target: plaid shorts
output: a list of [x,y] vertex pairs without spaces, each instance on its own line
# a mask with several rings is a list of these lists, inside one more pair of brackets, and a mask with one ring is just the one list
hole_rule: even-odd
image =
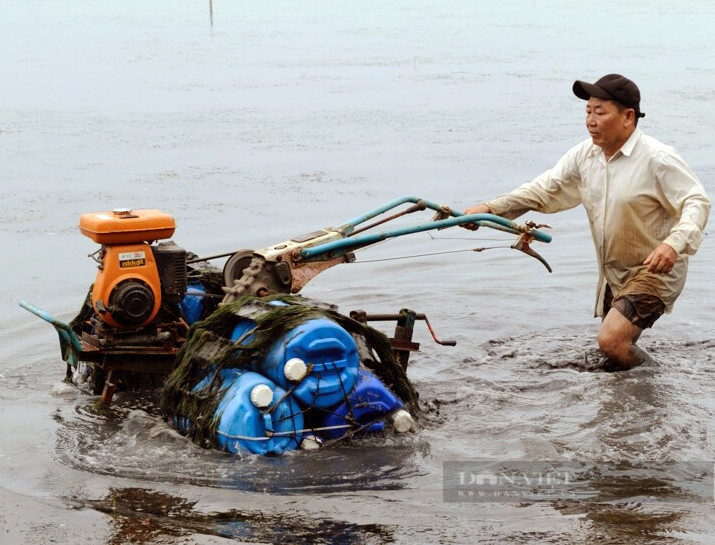
[[609,285],[607,286],[604,301],[604,317],[612,307],[614,308],[633,324],[642,329],[650,328],[663,314],[665,310],[665,303],[659,298],[650,294],[638,294],[636,293],[623,295],[613,300],[613,295]]

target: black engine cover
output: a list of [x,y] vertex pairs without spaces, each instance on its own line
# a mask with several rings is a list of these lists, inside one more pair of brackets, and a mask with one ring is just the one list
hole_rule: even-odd
[[187,259],[186,252],[187,251],[170,241],[160,243],[156,246],[152,246],[152,249],[159,273],[163,300],[170,303],[177,303],[183,300],[187,289]]
[[155,303],[155,299],[152,291],[148,285],[139,280],[126,280],[118,285],[112,292],[110,299],[110,305],[109,310],[113,318],[119,323],[127,327],[137,326],[143,323],[152,313]]

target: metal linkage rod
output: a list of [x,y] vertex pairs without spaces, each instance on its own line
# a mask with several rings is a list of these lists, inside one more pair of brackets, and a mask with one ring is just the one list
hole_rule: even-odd
[[[320,258],[330,258],[342,255],[348,252],[392,238],[415,233],[455,226],[470,223],[494,228],[519,235],[526,232],[527,228],[504,218],[490,214],[474,214],[462,215],[442,220],[429,222],[424,224],[414,225],[377,233],[364,234],[360,236],[345,238],[302,249],[300,255],[303,259]],[[544,242],[550,242],[553,238],[545,233],[531,229],[530,233],[534,239]]]

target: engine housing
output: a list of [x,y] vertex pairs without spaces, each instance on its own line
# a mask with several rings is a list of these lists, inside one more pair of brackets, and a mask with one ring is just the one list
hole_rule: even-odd
[[163,302],[178,303],[183,299],[187,287],[186,268],[186,251],[172,242],[164,242],[152,246],[153,241],[170,237],[174,233],[175,223],[171,216],[157,210],[118,210],[83,215],[80,220],[80,229],[83,234],[102,245],[100,252],[100,262],[92,293],[92,305],[96,313],[108,325],[119,328],[135,328],[147,325],[157,316]]

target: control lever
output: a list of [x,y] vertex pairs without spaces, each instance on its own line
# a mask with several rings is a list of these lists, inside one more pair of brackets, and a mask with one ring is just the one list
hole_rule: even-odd
[[[539,254],[530,247],[530,243],[534,240],[534,238],[530,231],[521,234],[515,243],[511,247],[535,258],[543,264],[547,268],[548,272],[553,273],[552,269],[546,260]],[[545,224],[540,224],[538,225],[531,221],[524,222],[529,229],[550,228],[550,226]]]

